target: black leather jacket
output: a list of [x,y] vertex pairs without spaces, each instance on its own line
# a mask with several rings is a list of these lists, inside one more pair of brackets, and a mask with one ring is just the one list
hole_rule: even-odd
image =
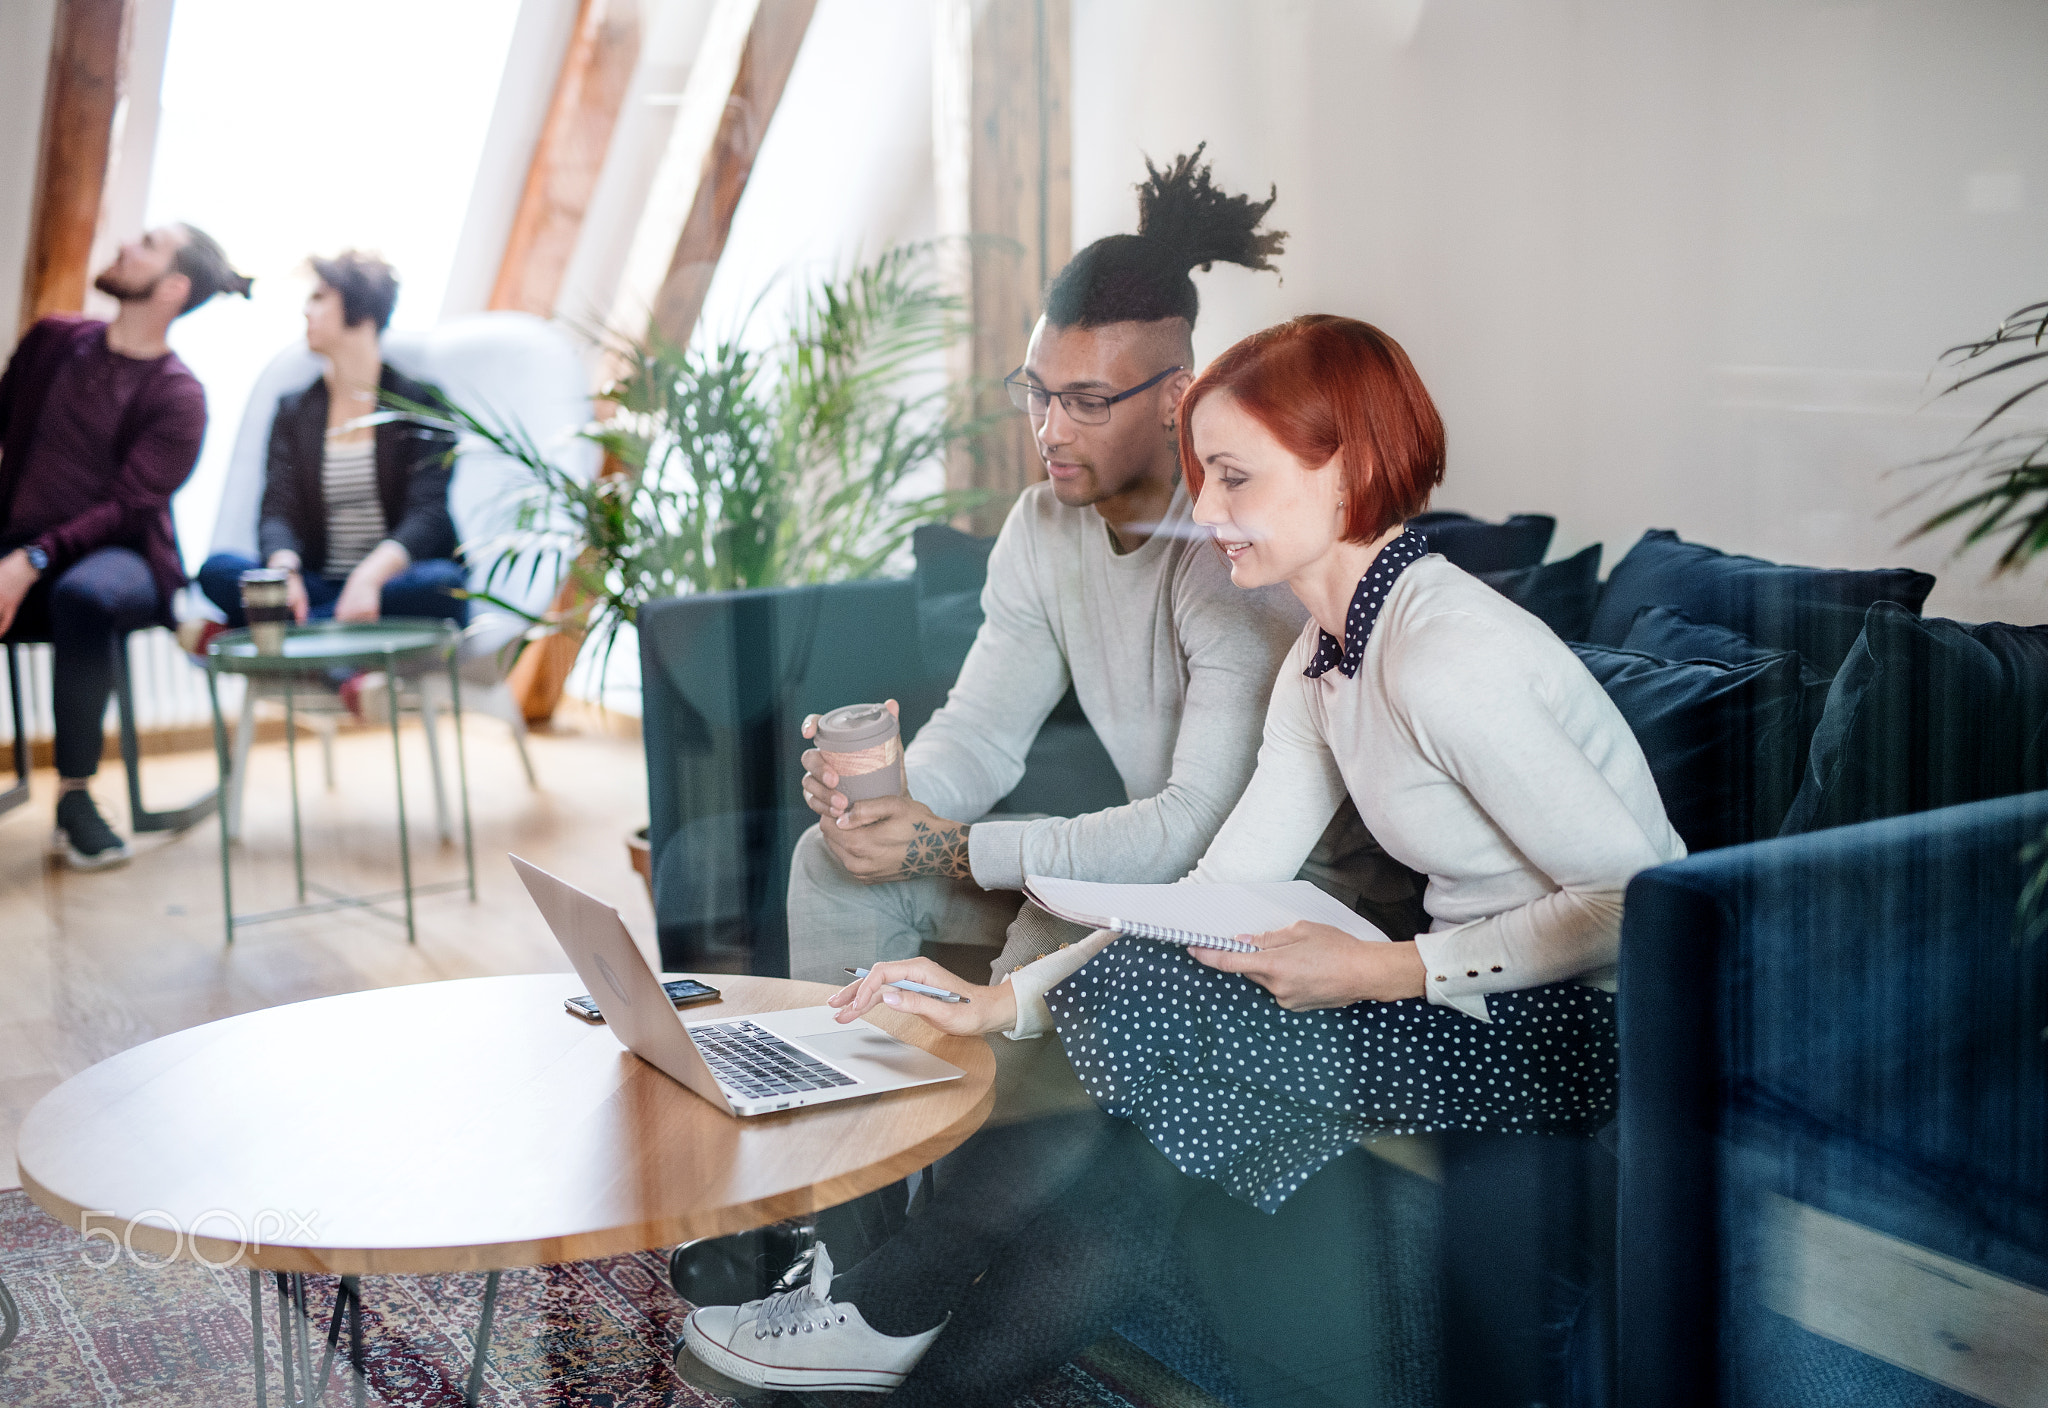
[[[325,575],[327,518],[322,487],[322,466],[330,398],[324,378],[280,401],[271,433],[259,531],[260,552],[265,562],[278,550],[296,551],[306,572]],[[404,546],[415,563],[457,556],[457,539],[446,501],[457,438],[451,431],[406,420],[378,424],[374,431],[377,485],[388,537]],[[438,388],[406,377],[386,364],[381,371],[380,390],[428,406],[442,400]]]

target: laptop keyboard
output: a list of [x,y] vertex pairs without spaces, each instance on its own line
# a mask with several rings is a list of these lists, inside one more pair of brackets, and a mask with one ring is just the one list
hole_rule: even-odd
[[691,1028],[689,1033],[716,1077],[729,1091],[746,1098],[762,1098],[854,1084],[854,1079],[812,1057],[749,1021],[739,1021],[715,1026]]

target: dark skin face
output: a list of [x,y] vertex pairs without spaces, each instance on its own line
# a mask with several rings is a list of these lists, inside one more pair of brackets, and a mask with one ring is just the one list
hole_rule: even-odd
[[1174,434],[1178,401],[1193,377],[1189,324],[1179,318],[1149,322],[1127,322],[1084,328],[1058,326],[1040,319],[1028,347],[1023,376],[1050,391],[1116,395],[1177,364],[1182,370],[1141,393],[1113,404],[1106,424],[1081,424],[1067,414],[1063,402],[1053,401],[1044,420],[1033,424],[1037,447],[1058,500],[1071,507],[1095,507],[1127,552],[1142,544],[1164,514],[1179,476],[1178,449]]
[[[1079,424],[1057,400],[1032,428],[1056,496],[1069,507],[1093,507],[1109,527],[1121,551],[1130,552],[1145,543],[1165,515],[1179,477],[1176,406],[1192,378],[1190,328],[1182,318],[1075,328],[1038,322],[1024,363],[1024,377],[1049,390],[1115,396],[1176,365],[1183,370],[1112,406],[1106,424]],[[848,873],[867,884],[919,877],[969,878],[968,824],[943,819],[907,796],[849,803],[817,749],[803,753],[805,801],[820,817],[825,843]],[[816,715],[802,725],[805,738],[815,737]]]

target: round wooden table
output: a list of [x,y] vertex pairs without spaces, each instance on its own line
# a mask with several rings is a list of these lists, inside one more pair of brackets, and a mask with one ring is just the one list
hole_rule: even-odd
[[[574,973],[439,981],[330,997],[239,1015],[160,1038],[105,1060],[56,1087],[29,1112],[17,1142],[21,1185],[43,1210],[84,1235],[147,1253],[249,1268],[258,1295],[257,1272],[360,1274],[492,1270],[615,1255],[750,1228],[842,1203],[928,1165],[974,1133],[992,1106],[993,1055],[981,1038],[954,1038],[880,1007],[869,1020],[965,1070],[962,1080],[744,1120],[721,1111],[624,1049],[608,1028],[568,1015],[562,1001],[585,990]],[[790,980],[708,974],[724,1001],[681,1009],[688,1021],[816,1005],[834,989]],[[496,1279],[491,1279],[472,1383],[478,1382]],[[337,1081],[309,1095],[308,1070],[332,1072]]]

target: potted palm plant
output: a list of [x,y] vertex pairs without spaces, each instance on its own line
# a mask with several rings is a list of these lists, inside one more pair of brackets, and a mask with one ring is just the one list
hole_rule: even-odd
[[597,334],[613,376],[597,396],[599,414],[581,434],[606,451],[606,471],[586,481],[484,408],[445,407],[439,416],[524,466],[531,478],[502,533],[464,547],[471,559],[490,562],[486,582],[499,590],[522,575],[566,580],[568,609],[538,617],[488,590],[477,594],[532,621],[529,640],[557,632],[596,652],[600,680],[619,636],[649,601],[686,593],[834,581],[876,575],[900,558],[918,524],[966,513],[991,499],[985,492],[945,490],[941,476],[947,450],[984,425],[968,413],[967,389],[944,378],[945,352],[967,333],[961,299],[940,285],[931,244],[896,247],[873,261],[799,286],[773,334],[759,337],[762,299],[738,329],[675,346],[654,335]]

